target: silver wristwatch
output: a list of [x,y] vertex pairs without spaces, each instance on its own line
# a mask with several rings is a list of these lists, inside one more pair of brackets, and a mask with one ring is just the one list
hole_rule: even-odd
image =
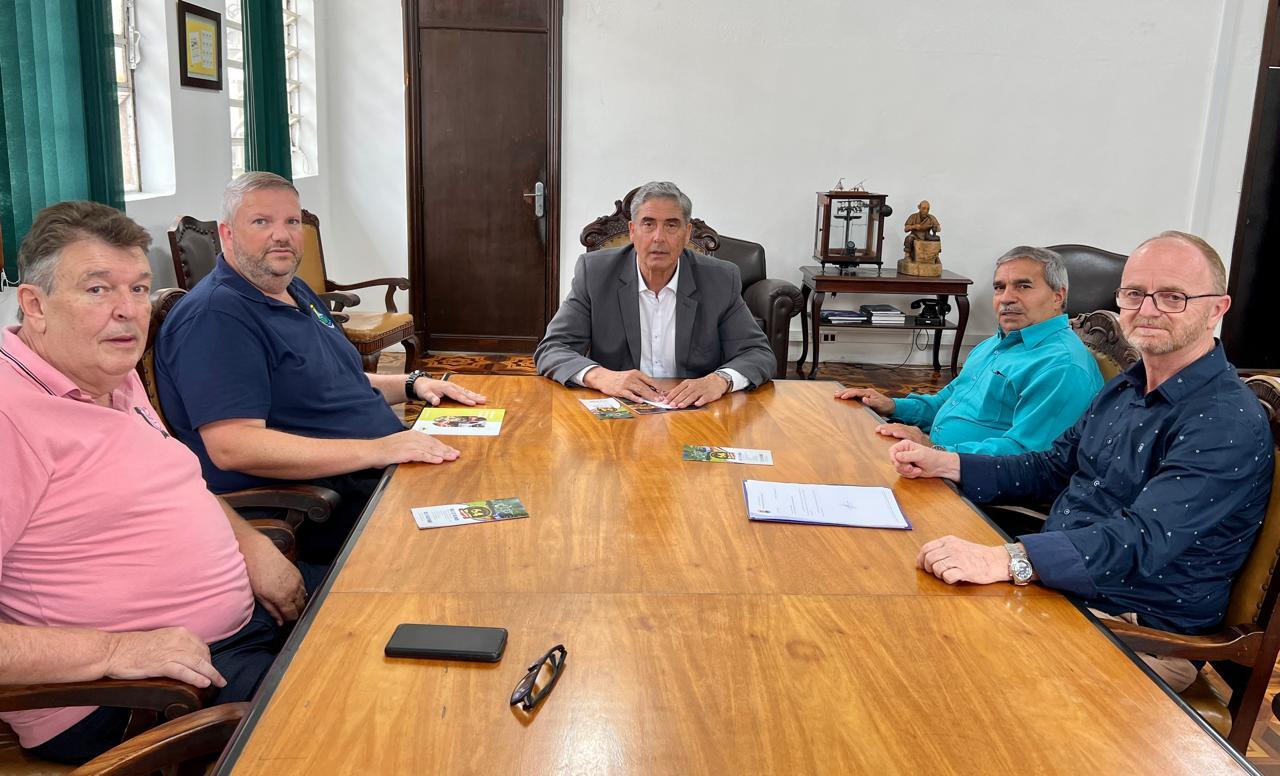
[[1032,565],[1024,548],[1019,544],[1005,544],[1004,547],[1010,556],[1009,567],[1010,578],[1014,585],[1020,586],[1027,585],[1031,580],[1034,574]]
[[726,392],[732,391],[733,387],[733,380],[731,375],[725,370],[721,369],[714,372],[715,375],[726,381],[727,387]]

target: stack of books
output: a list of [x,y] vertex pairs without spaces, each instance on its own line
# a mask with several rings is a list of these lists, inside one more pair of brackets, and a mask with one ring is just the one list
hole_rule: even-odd
[[892,305],[882,304],[874,304],[870,305],[861,305],[861,311],[867,315],[872,325],[905,325],[906,316],[902,311]]
[[823,310],[820,315],[823,324],[862,324],[867,322],[869,317],[866,313],[856,310]]

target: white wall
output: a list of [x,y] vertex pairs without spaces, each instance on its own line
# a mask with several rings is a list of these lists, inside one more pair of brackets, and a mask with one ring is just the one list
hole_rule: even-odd
[[[332,105],[321,128],[321,140],[328,143],[326,174],[330,196],[324,211],[316,210],[321,220],[327,266],[331,279],[341,283],[383,277],[408,277],[408,259],[402,11],[400,4],[389,0],[371,3],[316,0],[324,30],[326,58],[333,63],[323,81]],[[378,288],[361,293],[364,304],[381,305]],[[407,291],[396,295],[401,310],[408,310]]]

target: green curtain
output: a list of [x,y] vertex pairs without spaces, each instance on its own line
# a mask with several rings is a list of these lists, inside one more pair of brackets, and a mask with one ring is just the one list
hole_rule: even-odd
[[109,0],[0,0],[0,229],[3,233],[5,274],[16,279],[16,250],[37,212],[49,204],[68,199],[90,199],[124,210],[122,167],[114,74],[114,49]]
[[285,64],[283,14],[280,0],[245,0],[242,4],[245,74],[245,170],[270,171],[292,180]]

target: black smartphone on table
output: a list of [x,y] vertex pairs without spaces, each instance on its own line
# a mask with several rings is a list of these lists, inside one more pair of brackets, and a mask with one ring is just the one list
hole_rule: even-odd
[[384,655],[394,657],[485,662],[497,662],[501,659],[507,640],[506,628],[405,623],[399,625],[384,648]]

